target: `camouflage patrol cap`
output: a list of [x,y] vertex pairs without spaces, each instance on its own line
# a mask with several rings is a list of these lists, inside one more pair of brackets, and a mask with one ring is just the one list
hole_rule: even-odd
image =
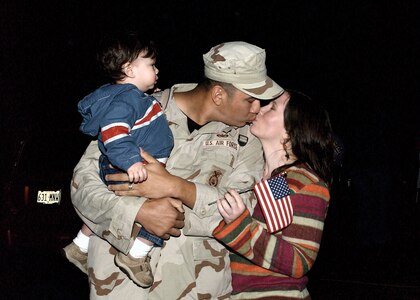
[[205,76],[210,79],[221,82],[230,83],[239,90],[257,99],[265,100],[274,99],[283,93],[284,89],[267,76],[267,72],[265,63],[266,55],[265,50],[254,45],[240,41],[228,42],[220,44],[211,48],[209,52],[203,55],[205,67]]

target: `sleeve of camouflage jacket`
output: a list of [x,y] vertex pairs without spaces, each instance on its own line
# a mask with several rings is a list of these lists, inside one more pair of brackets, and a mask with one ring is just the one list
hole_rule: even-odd
[[107,189],[106,185],[102,182],[99,176],[99,159],[100,153],[98,148],[97,141],[92,141],[87,148],[85,152],[74,170],[71,186],[71,194],[72,202],[77,212],[82,219],[96,235],[105,239],[118,249],[123,252],[127,253],[130,248],[133,241],[132,235],[135,222],[135,218],[145,198],[131,197],[119,197]]
[[[224,195],[228,189],[240,189],[252,186],[261,178],[264,160],[263,158],[261,144],[258,139],[249,134],[249,140],[246,146],[241,147],[239,155],[232,172],[222,184],[216,188],[208,185],[209,184],[196,183],[196,200],[195,205],[191,214],[186,214],[184,233],[186,235],[192,235],[212,237],[212,232],[222,219],[217,209],[217,204],[208,205]],[[249,192],[241,195],[244,200],[247,207],[252,212],[256,202],[253,192]]]

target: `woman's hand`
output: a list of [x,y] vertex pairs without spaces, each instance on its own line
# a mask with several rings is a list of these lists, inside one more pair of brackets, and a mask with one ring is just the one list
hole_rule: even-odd
[[245,211],[246,207],[243,200],[239,194],[236,190],[231,189],[226,193],[224,198],[217,200],[217,207],[225,222],[228,224],[232,222],[236,219]]

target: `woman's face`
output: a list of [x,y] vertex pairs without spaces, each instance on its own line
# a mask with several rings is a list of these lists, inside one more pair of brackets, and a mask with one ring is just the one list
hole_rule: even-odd
[[289,100],[290,96],[286,91],[282,95],[265,106],[261,108],[259,113],[256,117],[251,127],[251,133],[257,137],[263,142],[269,141],[270,142],[278,142],[282,143],[287,136],[284,123],[284,112],[286,105]]

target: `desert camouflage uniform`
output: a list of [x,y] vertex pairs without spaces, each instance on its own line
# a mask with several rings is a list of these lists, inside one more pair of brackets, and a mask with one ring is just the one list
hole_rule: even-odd
[[[104,238],[92,237],[89,247],[88,267],[91,299],[229,299],[231,288],[231,280],[228,251],[212,237],[212,232],[221,219],[216,205],[207,205],[222,196],[228,188],[241,188],[253,185],[261,176],[263,165],[262,147],[259,141],[245,130],[236,129],[219,122],[211,122],[190,134],[187,125],[187,119],[172,100],[173,90],[182,91],[191,89],[196,85],[176,85],[171,90],[170,98],[165,113],[174,136],[175,145],[166,166],[171,173],[196,183],[196,201],[193,211],[185,207],[185,226],[180,237],[172,237],[167,241],[162,249],[157,248],[153,249],[151,265],[154,271],[155,281],[150,290],[138,287],[122,273],[114,264],[113,257],[117,250],[104,240],[107,240],[119,250],[127,253],[134,239],[137,227],[133,225],[136,215],[144,200],[136,197],[117,197],[106,189],[98,176],[98,161],[99,153],[95,141],[90,144],[75,170],[72,185],[72,200],[79,214],[95,233]],[[245,133],[249,140],[243,147],[238,144],[239,135]],[[249,206],[256,201],[249,192],[243,195],[247,200]]]

